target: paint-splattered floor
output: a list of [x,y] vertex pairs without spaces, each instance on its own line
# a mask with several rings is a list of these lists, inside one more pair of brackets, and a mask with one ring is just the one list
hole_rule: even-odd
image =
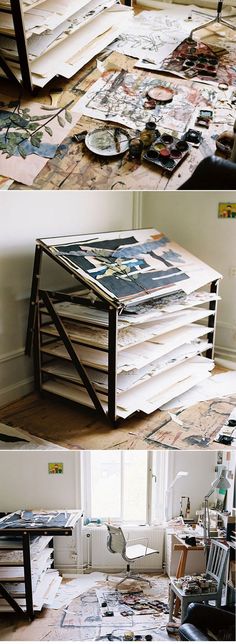
[[[112,601],[115,606],[114,612],[119,611],[119,604],[115,590],[115,582],[112,580],[104,585],[104,582],[98,582],[94,588],[72,601],[66,609],[53,610],[45,609],[38,615],[32,623],[21,620],[13,614],[11,615],[0,616],[0,641],[13,641],[93,641],[113,632],[115,637],[121,637],[125,631],[131,631],[141,635],[144,641],[144,636],[151,633],[154,641],[169,641],[177,636],[170,637],[165,629],[168,622],[168,597],[169,581],[168,577],[162,575],[158,577],[150,576],[152,585],[151,589],[146,585],[142,586],[143,592],[137,595],[137,599],[143,599],[160,602],[160,606],[150,614],[138,614],[139,625],[132,626],[132,617],[121,617],[125,622],[121,629],[116,620],[112,624],[112,618],[108,618],[110,624],[106,627],[106,617],[99,623],[101,612],[96,591],[104,592],[109,600],[109,608],[112,608]],[[154,628],[150,623],[155,620]],[[129,596],[122,593],[123,598]],[[125,586],[119,587],[124,590]]]

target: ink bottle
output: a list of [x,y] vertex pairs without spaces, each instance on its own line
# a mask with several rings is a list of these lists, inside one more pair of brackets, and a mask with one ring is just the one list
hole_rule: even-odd
[[151,120],[146,123],[145,128],[140,134],[140,138],[142,142],[144,147],[148,147],[155,141],[156,137],[156,123]]

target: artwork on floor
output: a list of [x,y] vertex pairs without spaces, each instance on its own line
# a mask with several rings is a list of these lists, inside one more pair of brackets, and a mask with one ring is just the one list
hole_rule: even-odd
[[149,299],[151,294],[158,296],[179,290],[189,293],[209,282],[220,277],[219,273],[209,267],[175,243],[170,241],[164,234],[153,229],[146,229],[91,235],[82,235],[63,238],[55,238],[38,240],[45,246],[65,265],[71,267],[75,275],[80,276],[106,299],[118,302],[127,302],[145,298]]
[[210,105],[208,93],[203,94],[196,88],[168,82],[163,79],[159,79],[154,75],[145,76],[141,73],[130,73],[123,71],[117,71],[105,72],[99,80],[95,82],[82,99],[78,103],[78,108],[86,116],[104,121],[116,122],[128,127],[142,130],[150,118],[150,109],[146,106],[147,96],[152,88],[170,88],[174,94],[171,102],[165,103],[156,102],[151,114],[159,127],[182,134],[186,129],[195,109],[201,100],[202,108]]
[[73,101],[62,107],[56,109],[41,105],[34,102],[30,103],[19,99],[1,101],[0,106],[0,175],[12,179],[29,186],[32,185],[35,178],[47,162],[47,160],[55,157],[58,147],[75,124],[78,119],[78,115],[72,108]]
[[[58,639],[62,639],[63,629],[70,629],[75,634],[77,628],[77,639],[85,640],[100,639],[109,639],[108,634],[112,633],[114,639],[123,639],[126,631],[132,631],[138,640],[138,634],[143,639],[149,635],[151,640],[158,641],[167,639],[165,628],[168,621],[168,578],[164,576],[152,577],[152,588],[148,588],[146,583],[140,589],[140,584],[136,583],[137,591],[129,592],[130,582],[122,587],[122,593],[115,589],[115,584],[112,580],[108,583],[101,582],[88,592],[73,600],[63,614],[58,631]],[[104,602],[108,605],[105,608],[101,606]]]
[[18,450],[22,450],[26,451],[31,450],[47,450],[51,449],[55,450],[59,450],[63,449],[55,443],[50,442],[46,440],[33,435],[22,429],[14,427],[0,422],[0,450]]
[[219,218],[228,219],[236,218],[236,203],[233,203],[229,202],[227,203],[219,203],[218,212],[218,216]]
[[[236,396],[229,396],[221,399],[217,398],[210,400],[198,403],[192,407],[192,415],[190,416],[188,409],[180,410],[174,417],[168,413],[165,424],[162,417],[160,421],[160,425],[153,429],[146,440],[150,447],[160,445],[172,449],[186,450],[187,449],[192,450],[201,449],[216,450],[219,445],[216,440],[224,422],[226,424],[230,415],[235,408],[236,400]],[[209,426],[208,420],[210,416],[211,422]]]

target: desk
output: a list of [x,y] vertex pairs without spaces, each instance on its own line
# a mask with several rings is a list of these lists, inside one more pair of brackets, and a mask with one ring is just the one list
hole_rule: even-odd
[[[186,543],[184,539],[177,535],[176,536],[178,543],[174,544],[174,551],[180,551],[180,556],[176,576],[177,579],[184,576],[186,567],[187,557],[189,552],[200,551],[204,551],[205,547],[203,542],[201,542],[195,546],[192,546]],[[174,615],[177,617],[180,605],[180,601],[178,597],[176,597]]]
[[[86,149],[85,145],[74,142],[72,136],[84,130],[91,130],[104,124],[103,122],[81,116],[70,137],[67,137],[59,148],[55,157],[47,163],[34,182],[31,189],[15,182],[10,189],[60,190],[105,190],[174,190],[181,186],[192,174],[194,170],[203,158],[212,155],[215,151],[215,136],[225,128],[220,125],[210,126],[209,130],[203,130],[203,140],[199,148],[191,148],[190,153],[171,176],[164,170],[154,169],[147,163],[128,160],[128,153],[114,160],[96,157]],[[93,60],[69,81],[55,79],[31,101],[51,104],[50,94],[60,86],[63,90],[58,103],[58,108],[73,99],[77,102],[100,76],[97,66],[96,60]],[[99,60],[105,60],[111,68],[117,67],[132,72],[137,60],[131,57],[105,50],[98,56]],[[203,85],[192,80],[185,80],[164,74],[155,73],[156,81],[165,79],[171,83],[191,86],[195,85],[203,89]],[[145,77],[152,72],[138,69],[134,71],[142,77]],[[12,86],[3,83],[3,87],[9,87],[12,94]]]
[[[64,511],[65,520],[60,522],[61,526],[53,525],[53,520],[51,526],[46,520],[45,515],[45,525],[26,525],[20,525],[21,521],[16,519],[14,528],[9,522],[18,512],[8,515],[0,521],[0,537],[20,537],[22,541],[24,578],[26,603],[26,610],[24,611],[17,601],[5,587],[1,577],[1,565],[0,568],[0,594],[9,604],[19,616],[28,618],[31,621],[34,617],[33,596],[31,570],[31,562],[30,541],[32,537],[43,536],[48,536],[52,537],[51,543],[53,544],[53,537],[58,536],[71,536],[76,523],[82,516],[82,511],[76,511],[75,519],[67,527],[68,519]],[[50,515],[50,511],[47,513]]]

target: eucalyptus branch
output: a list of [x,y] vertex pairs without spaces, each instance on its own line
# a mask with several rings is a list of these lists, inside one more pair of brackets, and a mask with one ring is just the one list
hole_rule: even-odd
[[[46,128],[48,124],[56,118],[58,118],[62,112],[68,110],[68,108],[74,103],[74,99],[69,102],[64,106],[60,108],[57,112],[50,116],[46,116],[46,122],[43,125],[42,123],[31,132],[32,131],[29,131],[27,126],[26,125],[24,129],[26,133],[27,131],[27,136],[23,136],[23,137],[19,142],[18,140],[17,147],[19,147],[23,142],[27,141],[33,137],[36,133],[44,128]],[[5,139],[6,144],[7,142],[9,131],[11,125],[9,125],[6,132]],[[14,114],[17,108],[19,109],[20,104],[20,100],[18,104],[14,109],[13,114]],[[42,116],[37,119],[38,121],[43,120],[45,119],[45,116]],[[19,110],[18,112],[19,116],[20,116]],[[19,128],[14,128],[17,129]]]

